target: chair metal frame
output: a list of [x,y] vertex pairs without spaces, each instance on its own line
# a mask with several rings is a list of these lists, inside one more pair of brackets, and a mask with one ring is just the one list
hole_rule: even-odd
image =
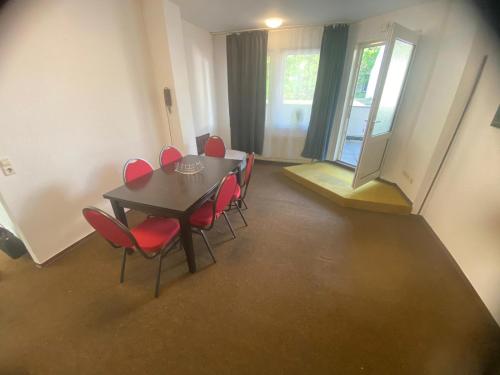
[[[224,183],[230,176],[234,175],[238,184],[237,177],[235,172],[230,172],[221,180],[217,188],[215,195],[207,202],[212,202],[212,219],[211,224],[207,226],[202,228],[200,227],[192,226],[192,231],[193,233],[201,235],[210,253],[213,258],[212,249],[206,234],[205,231],[208,231],[212,229],[216,220],[217,205],[216,203],[221,191],[221,189]],[[235,232],[225,210],[223,210],[222,214],[231,232],[234,240],[236,237]],[[214,260],[215,263],[215,257]]]
[[[128,237],[133,245],[131,248],[125,248],[116,244],[104,237],[111,246],[115,248],[123,248],[123,253],[120,277],[120,283],[124,283],[126,261],[127,255],[131,255],[137,250],[144,258],[151,260],[159,256],[159,263],[155,287],[155,298],[158,298],[159,294],[159,289],[163,258],[179,243],[182,245],[180,241],[180,234],[178,234],[170,241],[157,251],[153,253],[146,252],[141,248],[136,239],[128,227],[115,218],[110,215],[106,212],[98,208],[90,206],[83,209],[82,211],[85,215],[85,211],[96,211],[103,215],[110,220],[122,230]],[[215,261],[213,255],[209,249],[210,254]]]
[[[250,158],[252,158],[252,162],[250,174],[247,181],[245,178],[244,188],[242,191],[240,199],[242,203],[245,207],[245,209],[249,209],[245,201],[246,196],[249,184],[253,173],[253,169],[255,162],[255,153],[253,152],[248,155],[247,160],[246,168],[247,168],[249,164],[248,162]],[[245,176],[246,178],[246,170],[245,172]]]
[[251,169],[247,179],[246,170],[244,177],[244,184],[241,188],[240,198],[236,200],[231,201],[229,209],[233,209],[233,205],[238,211],[240,215],[246,226],[249,226],[243,214],[240,206],[243,204],[247,210],[248,207],[244,199],[245,199],[253,171],[254,164],[255,160],[255,153],[252,153],[247,156],[247,160],[246,169],[249,165],[249,160],[252,159]]

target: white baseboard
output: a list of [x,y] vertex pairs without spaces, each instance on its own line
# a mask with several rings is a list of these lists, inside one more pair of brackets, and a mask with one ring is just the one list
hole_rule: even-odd
[[270,161],[274,162],[285,163],[295,163],[304,164],[311,163],[311,160],[309,159],[291,159],[273,158],[265,157],[256,155],[256,160]]

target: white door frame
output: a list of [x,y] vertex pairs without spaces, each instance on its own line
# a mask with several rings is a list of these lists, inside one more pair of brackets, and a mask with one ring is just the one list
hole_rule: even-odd
[[[418,34],[399,25],[394,23],[391,27],[387,41],[381,68],[380,75],[377,82],[374,98],[368,119],[368,126],[366,127],[359,159],[352,185],[354,189],[380,176],[385,160],[388,145],[396,124],[399,110],[405,91],[408,80],[408,76],[413,64],[417,46]],[[381,98],[385,83],[395,43],[398,39],[413,44],[413,48],[409,63],[392,120],[392,124],[389,131],[380,135],[372,136],[372,131],[375,125]],[[385,141],[385,146],[379,166],[377,170],[365,175],[361,175],[362,168],[364,160],[371,157],[367,153],[367,149],[369,144],[374,142],[373,138],[378,142]]]
[[356,45],[348,83],[346,99],[343,106],[339,130],[333,156],[333,161],[339,162],[355,169],[355,166],[351,166],[345,163],[343,163],[339,160],[342,153],[346,135],[352,107],[352,103],[354,99],[356,84],[358,79],[363,49],[369,47],[379,46],[387,44],[385,40],[375,40],[377,41],[361,42]]

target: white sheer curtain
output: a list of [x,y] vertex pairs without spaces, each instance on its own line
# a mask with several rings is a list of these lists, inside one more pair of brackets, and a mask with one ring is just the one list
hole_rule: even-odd
[[268,39],[268,66],[266,116],[266,123],[263,156],[267,158],[282,160],[305,160],[301,156],[308,128],[317,72],[323,27],[305,27],[299,28],[270,31]]

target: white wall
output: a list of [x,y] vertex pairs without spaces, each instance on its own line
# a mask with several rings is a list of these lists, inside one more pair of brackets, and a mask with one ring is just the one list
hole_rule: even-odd
[[423,215],[453,256],[497,321],[500,325],[500,139],[500,129],[489,126],[500,103],[500,58],[498,54],[498,41],[488,40],[484,33],[480,33],[476,40],[472,58],[470,62],[474,75],[483,55],[488,54],[489,58],[459,132],[441,172],[423,210]]
[[163,2],[160,0],[141,0],[141,9],[144,21],[145,37],[153,77],[151,88],[155,107],[163,138],[166,143],[175,145],[179,148],[183,148],[182,136],[180,128],[180,124],[175,97],[175,91],[172,91],[173,106],[172,104],[173,113],[169,114],[165,108],[164,87],[174,88],[173,75],[170,60],[170,54],[168,46],[165,23],[165,18],[163,14]]
[[[195,134],[188,77],[184,47],[184,41],[181,14],[178,6],[166,0],[141,0],[141,4],[145,23],[146,41],[149,48],[151,63],[154,74],[153,87],[156,107],[160,117],[163,131],[167,134],[166,143],[174,144],[185,153],[196,153]],[[166,87],[171,89],[172,103],[171,112],[167,111],[164,100],[164,91]]]
[[189,84],[188,75],[183,29],[180,8],[175,4],[167,0],[163,0],[165,23],[170,54],[170,62],[172,69],[174,85],[174,93],[177,100],[177,109],[180,122],[181,125],[179,129],[182,133],[183,149],[185,153],[195,154],[197,153],[191,96]]
[[4,227],[10,231],[15,234],[16,233],[15,226],[10,217],[10,215],[4,203],[2,198],[0,196],[0,225]]
[[81,209],[89,204],[111,209],[101,195],[120,184],[122,164],[130,157],[142,157],[155,162],[164,134],[156,113],[149,59],[140,4],[133,0],[83,1],[32,0],[8,2],[2,9],[0,20],[0,120],[2,135],[0,142],[1,157],[9,157],[17,173],[11,177],[0,176],[1,193],[12,214],[12,219],[22,230],[32,248],[34,260],[41,263],[92,231],[81,215]]
[[461,1],[452,1],[446,21],[438,53],[435,58],[434,65],[419,111],[412,126],[412,132],[405,143],[401,142],[399,152],[392,155],[393,165],[398,166],[393,171],[393,181],[397,183],[414,203],[415,211],[419,206],[419,197],[424,194],[430,182],[426,175],[427,170],[433,166],[432,155],[436,148],[440,136],[448,119],[455,118],[462,108],[454,105],[455,96],[463,76],[476,31],[477,20],[469,7]]
[[209,32],[186,21],[183,21],[183,26],[187,68],[192,107],[194,127],[196,136],[207,133],[214,133],[217,119],[216,110],[214,71],[213,42],[213,37]]

